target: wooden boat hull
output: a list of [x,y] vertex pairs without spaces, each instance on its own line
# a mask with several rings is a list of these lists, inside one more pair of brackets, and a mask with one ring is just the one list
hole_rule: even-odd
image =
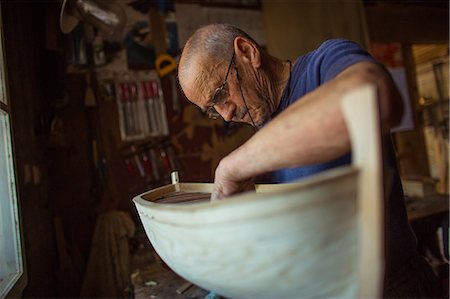
[[296,184],[260,186],[264,193],[245,194],[222,201],[176,205],[154,203],[150,200],[171,192],[192,190],[209,192],[211,184],[179,184],[166,186],[146,193],[134,199],[138,211],[148,237],[159,255],[180,276],[204,288],[230,298],[297,298],[302,293],[302,298],[313,297],[321,298],[332,297],[350,298],[356,296],[357,264],[355,257],[357,253],[356,187],[357,169],[345,167]]

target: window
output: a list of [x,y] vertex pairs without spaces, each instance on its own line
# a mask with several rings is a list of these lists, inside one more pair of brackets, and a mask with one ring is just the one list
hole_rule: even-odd
[[26,279],[24,273],[23,256],[22,251],[21,236],[18,201],[16,189],[11,137],[10,121],[4,67],[3,44],[3,35],[0,19],[0,299],[9,295],[14,297],[19,296],[22,291]]

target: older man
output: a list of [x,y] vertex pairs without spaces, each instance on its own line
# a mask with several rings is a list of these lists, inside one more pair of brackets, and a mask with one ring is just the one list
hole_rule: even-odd
[[[350,89],[369,83],[377,87],[382,129],[385,134],[400,121],[403,106],[399,93],[385,68],[355,42],[339,39],[326,41],[317,49],[303,56],[298,57],[294,63],[276,58],[268,54],[246,33],[232,26],[223,24],[214,24],[200,28],[188,39],[181,56],[179,66],[179,82],[187,98],[202,109],[211,118],[222,116],[224,120],[248,123],[260,130],[244,144],[221,160],[216,170],[212,199],[217,199],[254,188],[253,177],[272,171],[272,182],[284,183],[350,162],[350,143],[349,136],[340,107],[342,95]],[[389,184],[392,190],[385,205],[386,231],[386,273],[384,293],[386,297],[439,297],[439,287],[429,266],[416,252],[416,240],[408,223],[399,176],[394,170],[395,174]],[[387,166],[396,171],[395,158],[391,144],[386,145]]]

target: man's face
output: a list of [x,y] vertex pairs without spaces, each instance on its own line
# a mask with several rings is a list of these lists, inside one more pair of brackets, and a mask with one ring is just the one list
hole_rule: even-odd
[[[216,64],[205,61],[201,62],[197,60],[189,68],[189,76],[180,76],[180,84],[185,94],[190,101],[198,106],[204,111],[211,116],[215,113],[219,114],[226,121],[230,121],[247,123],[251,125],[260,126],[269,119],[271,112],[264,91],[256,81],[255,76],[247,75],[248,72],[243,71],[237,75],[235,65],[235,60],[234,55],[225,69],[221,63]],[[238,66],[238,70],[244,70]]]

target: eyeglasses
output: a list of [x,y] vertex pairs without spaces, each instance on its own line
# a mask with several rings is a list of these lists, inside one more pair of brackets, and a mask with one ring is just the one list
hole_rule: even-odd
[[228,94],[227,90],[225,88],[227,84],[227,80],[231,69],[231,67],[234,61],[235,52],[233,50],[233,54],[229,64],[228,67],[225,77],[222,84],[217,88],[216,88],[210,101],[212,105],[204,110],[207,116],[211,119],[217,119],[220,115],[213,106],[224,103],[226,101]]

